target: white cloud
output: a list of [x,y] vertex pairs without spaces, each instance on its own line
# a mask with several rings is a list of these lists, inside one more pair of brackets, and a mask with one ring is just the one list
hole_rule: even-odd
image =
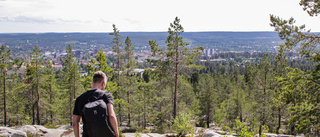
[[[10,31],[10,27],[17,32],[17,28],[21,28],[27,26],[21,24],[26,23],[30,26],[30,23],[45,24],[49,25],[40,25],[37,31],[56,31],[52,28],[57,28],[57,31],[63,31],[62,28],[68,28],[64,31],[70,31],[74,32],[81,31],[87,31],[96,32],[105,31],[112,32],[112,24],[116,24],[121,31],[167,31],[167,28],[177,15],[180,19],[186,31],[273,31],[269,24],[269,14],[274,14],[284,18],[288,18],[292,16],[297,20],[298,25],[305,24],[314,31],[320,31],[319,21],[319,17],[311,18],[305,13],[299,5],[299,0],[266,0],[262,1],[252,0],[230,0],[226,1],[216,0],[200,0],[196,1],[190,0],[163,0],[159,1],[141,0],[49,0],[0,0],[0,26],[5,25],[6,30]],[[34,30],[27,31],[27,27],[20,30],[31,32]],[[11,24],[4,22],[12,22]],[[0,33],[4,31],[0,29]]]
[[108,24],[113,23],[104,19],[100,19],[101,22],[104,23]]
[[18,16],[14,17],[0,17],[0,22],[15,22],[30,23],[55,23],[55,21],[50,19],[45,19],[41,17],[37,18],[38,17],[31,17],[21,16]]
[[46,24],[81,24],[90,23],[91,21],[74,20],[68,20],[59,18],[55,19],[49,18],[26,16],[16,16],[12,17],[0,17],[0,22],[12,22],[19,23],[29,23]]

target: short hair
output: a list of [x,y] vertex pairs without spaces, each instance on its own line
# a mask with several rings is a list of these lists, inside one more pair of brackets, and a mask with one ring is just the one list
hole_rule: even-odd
[[106,83],[107,81],[107,77],[105,73],[101,71],[98,71],[94,73],[93,78],[93,83],[100,83],[104,81],[104,79]]

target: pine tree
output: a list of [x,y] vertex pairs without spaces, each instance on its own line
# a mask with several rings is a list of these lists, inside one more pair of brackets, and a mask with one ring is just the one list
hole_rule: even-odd
[[132,70],[132,69],[136,68],[136,64],[134,59],[133,52],[134,48],[135,48],[132,44],[131,40],[128,35],[125,41],[126,46],[125,47],[125,62],[126,66],[125,67],[127,70],[127,75],[129,75],[129,74]]
[[39,89],[40,83],[40,79],[42,78],[41,65],[43,64],[42,57],[41,58],[42,54],[41,55],[40,50],[36,44],[32,52],[30,53],[31,61],[31,65],[34,70],[32,74],[31,74],[33,78],[33,84],[35,88],[35,90],[37,94],[36,102],[33,104],[36,104],[37,114],[37,124],[39,125],[41,124],[40,119],[40,87]]
[[[93,65],[88,64],[86,66],[88,70],[88,75],[82,79],[83,86],[84,86],[86,90],[87,90],[91,89],[92,85],[92,77],[94,73],[94,72],[99,71],[103,71],[110,80],[113,76],[113,71],[115,70],[108,66],[107,61],[106,54],[105,56],[104,52],[99,50],[95,59],[92,58],[90,61]],[[115,87],[113,87],[114,82],[110,82],[109,79],[105,88],[112,89],[111,93],[114,93],[114,91],[113,91]],[[96,66],[98,67],[93,67],[94,66],[92,65]]]
[[202,112],[202,118],[204,115],[204,121],[206,121],[206,127],[208,128],[211,126],[209,125],[213,116],[214,107],[217,95],[217,89],[218,91],[217,85],[214,81],[214,79],[212,75],[208,74],[204,75],[203,75],[200,80],[200,84],[202,88],[200,89],[199,96],[200,108]]
[[122,37],[119,33],[118,27],[117,29],[114,23],[113,25],[113,33],[111,33],[109,34],[114,36],[112,43],[116,45],[113,45],[112,48],[114,53],[115,51],[116,55],[117,67],[116,71],[118,75],[117,76],[118,81],[117,82],[119,89],[117,93],[115,98],[119,100],[118,107],[119,120],[120,126],[122,123],[122,117],[121,115],[122,113],[121,108],[122,110],[121,103],[121,91],[120,93],[121,89],[122,91],[120,82],[121,76],[120,74],[122,61],[122,54],[123,50],[121,48],[122,44],[123,43],[119,41],[123,38]]
[[22,113],[19,111],[23,110],[25,103],[25,99],[24,101],[21,97],[21,92],[17,92],[16,88],[22,85],[22,81],[19,77],[17,73],[17,70],[19,70],[23,62],[18,58],[17,58],[13,60],[15,61],[10,61],[7,68],[8,71],[11,71],[11,75],[10,73],[8,74],[7,75],[10,80],[6,80],[6,91],[10,91],[8,92],[7,93],[7,104],[7,115],[10,116],[6,119],[9,119],[7,125],[11,126],[12,125],[21,125],[23,120],[25,120]]
[[198,50],[203,50],[203,47],[201,47],[195,48],[191,50],[185,46],[189,45],[190,44],[184,42],[183,40],[182,33],[184,32],[184,28],[180,25],[180,20],[177,16],[172,24],[171,22],[168,30],[169,36],[168,34],[166,42],[167,46],[166,50],[161,50],[156,42],[157,41],[149,41],[149,44],[153,53],[153,55],[159,58],[159,60],[151,60],[150,62],[154,63],[155,64],[160,68],[158,69],[167,68],[172,71],[173,71],[174,89],[173,98],[173,119],[177,118],[176,117],[177,111],[177,105],[178,83],[178,74],[179,76],[181,70],[186,68],[186,66],[191,67],[197,67],[193,65],[194,61],[194,59],[200,55],[201,54]]
[[259,136],[261,136],[263,130],[262,127],[267,124],[267,121],[270,117],[271,112],[270,110],[272,98],[271,88],[273,76],[273,72],[272,72],[270,56],[269,56],[266,54],[264,54],[263,58],[260,59],[260,62],[258,66],[256,67],[259,69],[258,74],[256,78],[258,87],[257,88],[255,95],[255,100],[256,98],[257,103],[255,107],[256,110],[255,111],[257,117],[259,121]]
[[[110,79],[112,76],[113,69],[108,66],[107,61],[106,55],[105,55],[103,51],[98,51],[96,59],[97,64],[96,62],[95,66],[96,65],[99,67],[95,70],[94,71],[94,72],[99,70],[104,72]],[[93,62],[95,62],[94,60]]]
[[[292,69],[288,68],[289,71],[283,79],[280,79],[280,84],[284,85],[282,94],[286,101],[283,101],[290,106],[291,113],[290,122],[290,133],[293,134],[300,133],[304,133],[313,136],[320,136],[320,129],[314,127],[319,127],[320,123],[320,120],[315,118],[320,114],[319,101],[320,95],[319,89],[320,85],[319,77],[320,67],[319,63],[320,61],[320,54],[318,50],[320,41],[320,36],[314,33],[311,33],[311,30],[305,31],[305,25],[297,26],[293,17],[287,20],[282,19],[274,15],[270,15],[271,26],[275,28],[273,29],[278,32],[279,36],[284,42],[284,51],[288,51],[292,52],[296,50],[300,53],[300,55],[312,61],[317,64],[314,70],[309,72],[303,72],[298,69]],[[320,3],[319,1],[305,0],[301,0],[299,5],[303,6],[303,10],[307,11],[310,16],[317,16],[320,12],[319,7]],[[314,131],[311,134],[310,131]]]
[[[26,77],[25,82],[27,86],[26,86],[28,90],[29,94],[29,96],[27,96],[30,101],[29,103],[28,101],[28,105],[27,108],[30,108],[31,106],[32,110],[31,114],[32,116],[32,122],[33,126],[36,122],[34,121],[36,120],[35,115],[35,110],[34,93],[34,83],[35,75],[34,77],[35,70],[33,66],[29,60],[27,60],[26,63]],[[30,103],[30,107],[29,105]]]
[[[136,68],[136,65],[133,54],[134,47],[132,44],[131,40],[128,35],[125,41],[126,46],[125,47],[125,60],[124,60],[126,76],[123,77],[123,88],[127,94],[126,99],[127,97],[127,105],[126,105],[128,113],[128,124],[126,125],[130,126],[131,122],[131,111],[132,106],[130,100],[131,96],[130,98],[131,93],[135,90],[137,78],[135,75],[135,72],[133,72],[133,69]],[[138,73],[137,75],[139,75]]]
[[[68,117],[70,122],[70,125],[72,125],[72,111],[75,97],[76,99],[76,90],[77,86],[79,86],[78,82],[80,78],[80,75],[78,71],[78,67],[76,63],[73,58],[74,56],[71,45],[68,45],[67,49],[66,50],[67,54],[63,62],[64,63],[63,70],[63,74],[64,74],[62,78],[64,82],[62,83],[66,84],[64,86],[64,90],[65,88],[66,92],[65,96],[69,98],[68,103],[69,104],[68,107],[69,111],[70,112],[66,113],[66,117]],[[81,90],[78,91],[81,93]]]
[[[275,56],[274,65],[275,76],[279,79],[279,78],[283,78],[285,74],[285,68],[287,64],[286,55],[284,52],[284,45],[280,44],[279,47],[277,55]],[[283,114],[283,112],[281,112],[286,110],[282,109],[284,107],[284,103],[280,100],[282,100],[281,96],[282,92],[282,87],[280,84],[276,84],[275,88],[275,92],[273,101],[278,111],[278,126],[276,130],[276,133],[279,134],[279,131],[281,127],[281,118]]]
[[47,60],[47,64],[45,68],[45,82],[44,88],[47,92],[47,101],[49,105],[49,109],[48,111],[50,119],[51,126],[54,122],[54,115],[57,115],[54,113],[56,110],[55,104],[58,103],[55,101],[57,96],[55,86],[55,71],[53,69],[52,64],[50,60]]
[[146,129],[147,123],[147,122],[149,119],[147,121],[147,116],[150,112],[148,111],[151,103],[150,100],[152,97],[152,88],[149,83],[140,82],[137,88],[138,88],[137,93],[139,104],[142,104],[142,106],[139,106],[140,112],[140,116],[142,115],[142,124],[143,129]]
[[6,102],[7,104],[6,98],[7,100],[6,95],[6,79],[7,69],[9,61],[9,57],[11,53],[11,49],[6,50],[7,46],[6,45],[2,45],[1,47],[0,56],[1,61],[0,66],[1,71],[3,75],[3,93],[4,99],[3,97],[4,105],[3,103],[4,107],[4,124],[6,127],[7,123],[7,106]]
[[29,118],[28,113],[31,110],[25,107],[29,105],[28,100],[25,96],[29,92],[26,92],[26,86],[21,78],[17,73],[14,74],[10,74],[10,78],[11,80],[7,82],[8,88],[6,89],[10,90],[7,95],[8,101],[7,105],[9,118],[9,123],[7,124],[11,126],[16,125],[21,125],[30,123],[28,121],[30,117]]

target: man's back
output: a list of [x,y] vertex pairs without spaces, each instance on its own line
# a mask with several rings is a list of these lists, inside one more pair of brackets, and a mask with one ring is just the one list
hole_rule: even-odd
[[[107,82],[107,77],[104,72],[98,71],[93,74],[92,83],[92,89],[86,92],[79,96],[76,100],[74,109],[73,114],[73,123],[72,121],[75,137],[80,137],[80,122],[82,116],[83,124],[83,137],[88,137],[88,136],[92,137],[107,136],[114,136],[119,137],[119,135],[116,115],[115,115],[113,107],[113,100],[112,95],[108,92],[104,92]],[[104,124],[102,126],[98,124]]]
[[113,99],[111,94],[108,92],[103,91],[98,89],[94,89],[86,92],[79,96],[76,100],[75,106],[73,114],[75,115],[79,115],[82,117],[83,123],[83,137],[98,137],[115,136],[115,135],[108,118],[107,104],[109,103],[113,104]]

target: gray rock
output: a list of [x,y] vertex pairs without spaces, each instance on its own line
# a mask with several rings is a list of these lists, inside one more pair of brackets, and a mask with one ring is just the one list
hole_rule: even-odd
[[[264,134],[268,137],[294,137],[292,136],[294,135],[287,135],[281,134],[267,133],[262,133]],[[259,134],[257,134],[253,137],[259,137]],[[302,136],[294,136],[295,137],[304,137]]]
[[39,125],[24,125],[26,126],[21,126],[23,127],[19,128],[20,130],[25,132],[29,134],[36,135],[38,135],[43,136],[49,132],[49,130],[43,126]]
[[19,130],[15,130],[7,127],[0,127],[0,136],[7,137],[27,137],[27,134],[24,132]]
[[127,132],[131,132],[132,133],[136,132],[136,129],[132,127],[130,127],[120,126],[120,132],[126,133]]
[[[166,135],[164,134],[150,133],[140,133],[138,134],[142,137],[166,137]],[[137,134],[135,133],[123,133],[121,134],[125,137],[136,137]]]
[[[68,125],[61,125],[63,126],[59,126],[57,129],[70,130],[74,129],[73,128],[72,126]],[[81,129],[81,124],[80,127]]]
[[19,128],[20,131],[21,129],[21,131],[35,135],[37,132],[37,130],[34,126],[30,125],[26,125]]
[[155,133],[148,133],[146,134],[150,137],[164,137],[166,136],[161,134]]
[[209,134],[205,134],[204,137],[211,137],[216,135],[212,133],[207,133]]
[[58,133],[55,135],[53,134],[49,137],[54,137],[58,135],[58,136],[63,137],[74,137],[75,136],[73,130],[65,130],[57,131],[57,129],[55,133]]
[[60,137],[58,136],[69,137],[74,137],[72,126],[70,129],[70,126],[61,126],[60,128],[56,129],[48,129],[43,126],[39,125],[26,125],[19,128],[19,129],[27,133],[31,134],[35,136],[54,137]]
[[[136,133],[123,133],[122,135],[125,137],[136,137]],[[149,137],[149,136],[143,133],[139,133],[141,137]]]

